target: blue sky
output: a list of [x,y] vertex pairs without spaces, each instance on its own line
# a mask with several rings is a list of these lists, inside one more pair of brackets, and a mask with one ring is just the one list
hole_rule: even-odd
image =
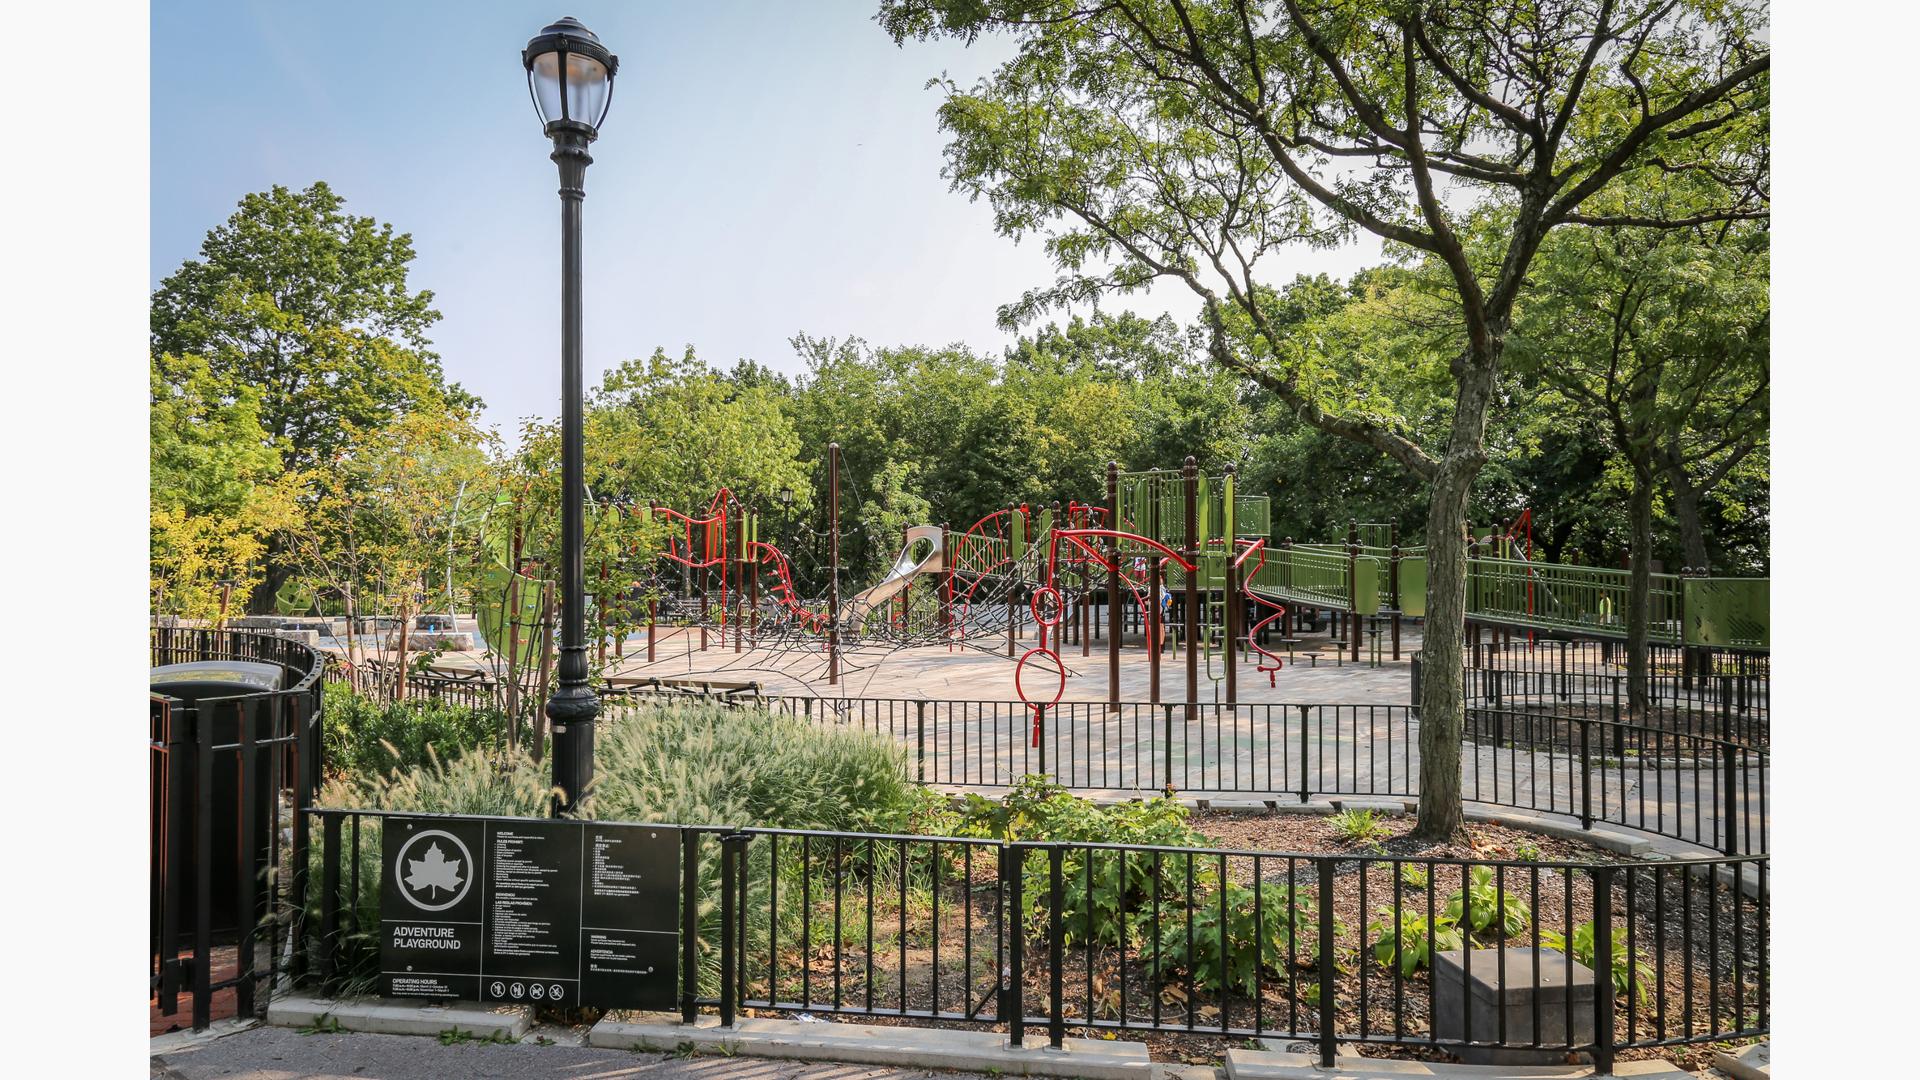
[[[557,413],[558,202],[556,173],[527,95],[518,49],[547,21],[574,14],[622,57],[612,108],[588,173],[586,269],[587,381],[628,357],[691,345],[717,367],[747,356],[791,373],[799,367],[787,340],[797,332],[894,344],[1004,346],[994,308],[1054,276],[1036,238],[1017,245],[993,232],[988,208],[947,190],[930,78],[944,72],[967,84],[1011,53],[1008,41],[895,45],[871,20],[874,0],[797,3],[504,2],[221,2],[154,4],[152,19],[152,282],[173,271],[249,191],[326,179],[350,207],[412,233],[418,255],[411,281],[434,292],[444,318],[432,335],[450,375],[487,400],[489,421],[511,432],[517,417]],[[1267,268],[1276,281],[1300,269],[1347,273],[1363,262],[1362,252],[1300,253]],[[1197,305],[1174,286],[1107,304],[1190,321]]]

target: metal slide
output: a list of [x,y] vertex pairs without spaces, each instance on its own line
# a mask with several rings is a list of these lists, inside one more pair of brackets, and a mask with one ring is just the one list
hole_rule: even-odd
[[[840,621],[843,626],[857,626],[865,616],[897,596],[916,575],[941,573],[945,568],[945,553],[942,546],[943,530],[937,525],[909,526],[903,548],[896,562],[882,581],[852,597],[840,610]],[[924,540],[928,544],[926,556],[915,561],[915,548]]]

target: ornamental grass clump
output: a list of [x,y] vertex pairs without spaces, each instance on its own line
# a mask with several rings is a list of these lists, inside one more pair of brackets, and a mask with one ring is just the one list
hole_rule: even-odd
[[616,707],[603,719],[599,733],[592,814],[599,819],[687,824],[714,824],[842,831],[892,831],[903,827],[920,800],[906,777],[905,753],[888,737],[855,729],[816,725],[761,709],[735,709],[709,705],[642,705]]

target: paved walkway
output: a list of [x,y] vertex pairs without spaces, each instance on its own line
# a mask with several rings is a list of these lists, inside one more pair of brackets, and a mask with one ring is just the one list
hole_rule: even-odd
[[975,1074],[740,1057],[692,1057],[590,1048],[580,1045],[538,1045],[537,1036],[568,1038],[567,1031],[537,1031],[524,1042],[505,1045],[467,1043],[448,1046],[430,1037],[348,1033],[303,1035],[294,1030],[264,1026],[151,1057],[151,1077],[157,1080],[441,1080],[452,1077],[509,1080],[719,1080],[905,1080],[935,1076],[959,1080],[987,1080]]

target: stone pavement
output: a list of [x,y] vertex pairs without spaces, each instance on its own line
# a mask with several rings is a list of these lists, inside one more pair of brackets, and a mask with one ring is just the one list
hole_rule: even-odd
[[987,1080],[978,1074],[742,1057],[672,1055],[592,1048],[560,1042],[545,1047],[534,1041],[539,1035],[567,1037],[567,1031],[537,1031],[524,1042],[506,1045],[473,1043],[446,1045],[431,1037],[349,1033],[303,1035],[292,1029],[263,1026],[151,1057],[152,1080],[443,1080],[450,1077],[493,1078],[520,1080],[718,1080],[901,1080],[937,1076],[960,1080]]

